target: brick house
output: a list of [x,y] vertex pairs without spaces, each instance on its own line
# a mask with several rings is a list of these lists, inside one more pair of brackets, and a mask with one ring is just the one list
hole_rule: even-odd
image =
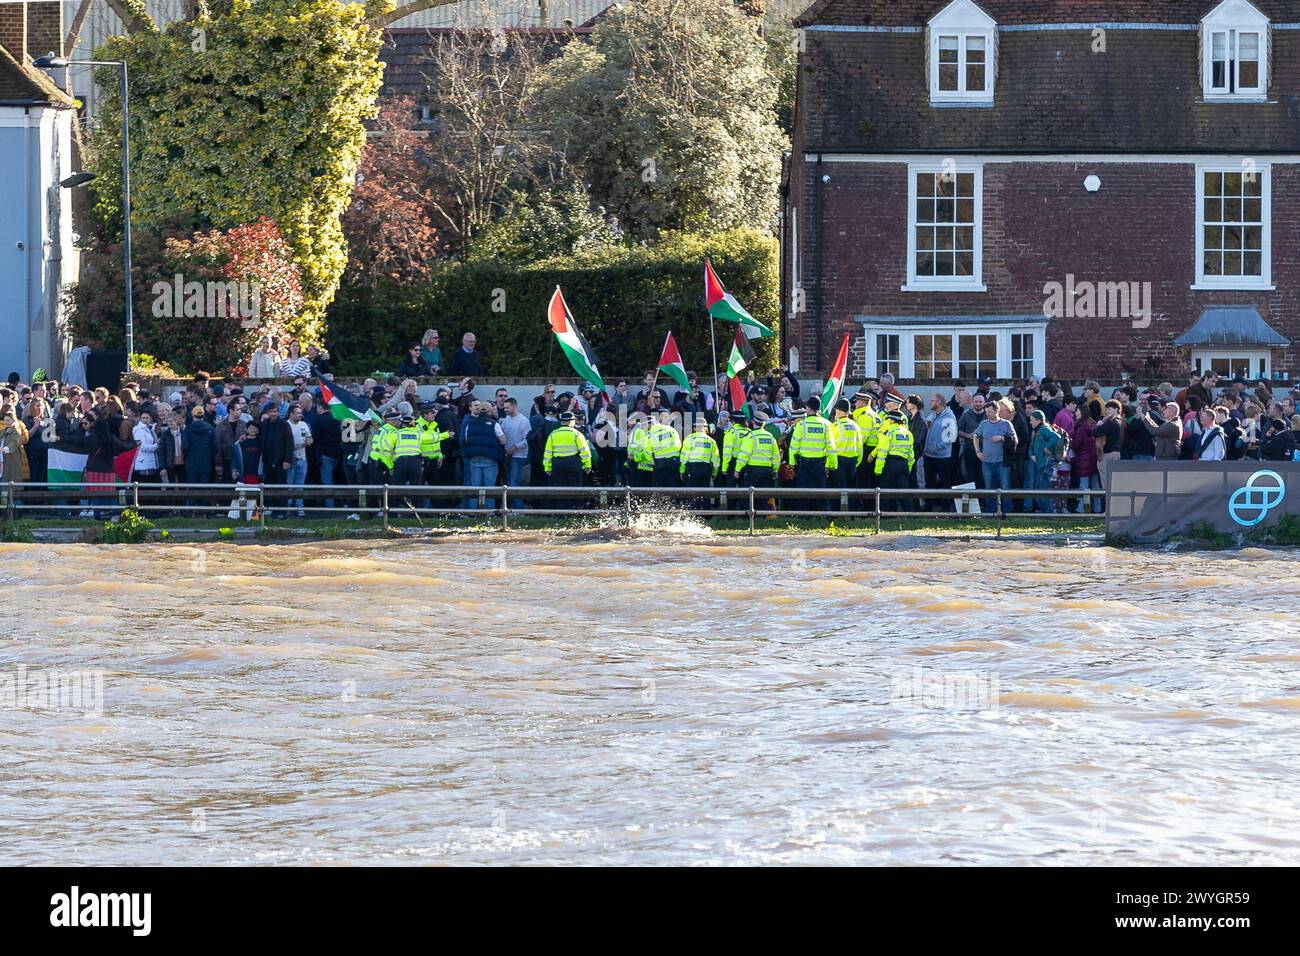
[[794,137],[783,183],[782,304],[786,346],[799,349],[804,367],[828,368],[845,331],[851,332],[853,375],[889,373],[920,383],[1040,375],[1176,380],[1191,366],[1279,379],[1296,375],[1300,315],[1300,1],[1280,0],[819,0],[794,21],[801,30]]

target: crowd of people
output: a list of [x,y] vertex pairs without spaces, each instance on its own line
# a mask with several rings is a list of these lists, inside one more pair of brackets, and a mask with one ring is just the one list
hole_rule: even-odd
[[[637,386],[621,380],[607,391],[587,383],[572,391],[551,385],[523,404],[504,387],[480,397],[473,377],[437,386],[424,398],[414,376],[332,385],[350,395],[353,412],[337,418],[320,384],[333,382],[326,354],[312,347],[300,356],[294,342],[289,349],[292,377],[244,385],[198,377],[185,388],[160,396],[129,382],[115,393],[52,381],[22,383],[15,374],[0,392],[0,472],[5,482],[47,482],[50,447],[86,454],[83,482],[92,504],[118,481],[289,486],[300,490],[285,506],[300,513],[308,498],[333,508],[336,485],[512,487],[511,506],[525,508],[545,500],[543,486],[577,486],[916,489],[911,495],[891,495],[886,510],[954,510],[952,496],[924,496],[924,489],[971,488],[985,512],[997,508],[992,490],[1104,489],[1108,465],[1117,459],[1294,460],[1300,457],[1300,387],[1275,394],[1266,382],[1221,381],[1212,373],[1190,375],[1186,387],[1121,385],[1105,397],[1096,382],[1085,382],[1077,394],[1068,382],[1031,379],[998,390],[988,379],[954,385],[950,393],[904,394],[888,374],[867,381],[822,410],[819,396],[802,396],[798,378],[785,369],[746,378],[743,403],[732,409],[726,379],[706,390],[693,373],[672,395],[654,369]],[[1056,512],[1086,508],[1085,498],[1005,496],[1003,510]],[[782,507],[833,510],[840,501],[814,497],[782,501]],[[436,332],[411,348],[410,363],[431,367],[422,349],[431,345],[440,364]],[[469,494],[458,505],[468,510],[494,501]],[[120,474],[121,455],[134,451],[127,476]],[[476,341],[467,334],[459,352],[473,355]],[[1105,496],[1095,495],[1090,508],[1101,511]]]

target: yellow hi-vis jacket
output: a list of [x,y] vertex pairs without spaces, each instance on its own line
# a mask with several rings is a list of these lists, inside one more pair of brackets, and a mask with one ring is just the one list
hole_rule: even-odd
[[421,431],[417,426],[413,425],[397,429],[394,434],[392,458],[398,459],[420,455]]
[[572,426],[563,425],[548,436],[544,450],[543,469],[546,474],[551,474],[553,467],[553,459],[580,456],[583,469],[588,471],[592,465],[592,458],[590,446],[586,438]]
[[717,444],[711,436],[703,432],[694,432],[686,438],[681,447],[681,456],[680,473],[684,475],[688,464],[707,463],[711,465],[713,476],[719,473],[721,461]]
[[745,439],[751,431],[748,427],[738,424],[734,424],[724,433],[721,454],[721,469],[724,474],[734,474],[732,465],[738,458],[740,449]]
[[396,441],[397,428],[386,422],[379,429],[372,441],[370,457],[391,469],[393,464]]
[[831,432],[831,423],[821,417],[810,415],[798,421],[791,432],[789,447],[789,464],[794,467],[800,459],[824,459],[828,469],[835,469],[837,465],[835,445]]
[[445,436],[440,430],[435,420],[426,420],[421,418],[417,420],[417,426],[420,430],[420,455],[426,459],[442,459],[441,444]]
[[661,423],[654,423],[649,427],[648,438],[655,460],[677,458],[682,446],[681,438],[672,426]]
[[863,438],[859,425],[847,416],[834,421],[832,427],[837,459],[841,464],[846,460],[851,460],[855,469],[860,466],[863,458]]
[[780,466],[780,448],[777,440],[767,429],[755,429],[747,433],[736,460],[736,469],[738,473],[743,468],[771,468],[775,476]]
[[628,446],[629,456],[639,470],[648,471],[653,471],[653,455],[650,444],[648,431],[646,427],[637,427],[631,433]]
[[913,436],[907,424],[886,421],[881,430],[874,465],[874,474],[882,475],[887,457],[898,457],[904,459],[910,472],[915,460],[915,449]]
[[863,406],[853,412],[853,419],[858,424],[862,437],[864,446],[869,454],[874,451],[878,443],[879,435],[879,430],[882,424],[880,416],[868,406]]

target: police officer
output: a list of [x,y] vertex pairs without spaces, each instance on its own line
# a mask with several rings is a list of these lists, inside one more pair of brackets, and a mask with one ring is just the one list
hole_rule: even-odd
[[[780,446],[775,436],[765,428],[746,428],[746,436],[740,448],[736,463],[736,484],[741,487],[770,488],[775,486],[781,460]],[[766,510],[770,499],[765,497],[757,500],[759,509]]]
[[390,409],[385,415],[383,424],[372,434],[369,458],[370,468],[369,483],[375,485],[388,484],[390,480],[390,473],[394,463],[393,455],[397,425],[400,420],[400,413],[395,409]]
[[632,487],[647,487],[651,484],[654,467],[653,453],[649,441],[650,422],[648,418],[638,415],[628,439],[628,456],[632,465],[628,470],[628,484]]
[[[886,413],[875,455],[874,469],[880,488],[906,488],[909,484],[909,477],[915,461],[914,438],[902,411],[896,408]],[[900,510],[908,510],[906,498]]]
[[[838,466],[830,422],[818,415],[820,403],[818,398],[812,397],[807,400],[807,411],[797,410],[794,414],[796,422],[790,433],[789,454],[789,463],[795,470],[795,485],[800,488],[826,488],[828,472],[835,472]],[[801,510],[819,510],[823,502],[820,498],[802,501]]]
[[420,454],[422,461],[422,479],[424,485],[435,485],[439,483],[443,459],[442,444],[444,438],[436,420],[438,405],[432,401],[422,401],[419,406],[420,418],[416,424],[420,431]]
[[423,462],[421,456],[421,439],[422,431],[413,416],[405,415],[401,417],[399,426],[393,434],[392,445],[392,484],[402,486],[417,486],[423,482]]
[[721,472],[724,485],[738,485],[737,475],[739,453],[750,431],[747,413],[741,409],[731,414],[731,425],[723,434],[721,453]]
[[654,463],[653,470],[653,487],[672,487],[678,485],[679,473],[679,460],[681,449],[681,439],[676,429],[670,424],[671,412],[667,409],[659,409],[655,414],[655,421],[649,426],[648,439]]
[[874,406],[878,392],[874,393],[864,387],[854,397],[854,421],[858,424],[863,444],[863,456],[858,468],[855,485],[860,488],[870,488],[875,486],[875,475],[872,465],[872,457],[878,444],[881,419]]
[[680,452],[680,474],[685,485],[691,487],[710,487],[712,478],[717,476],[721,467],[720,453],[717,444],[709,434],[709,423],[701,416],[694,421],[693,432],[682,444]]
[[549,478],[550,486],[577,487],[583,485],[583,475],[592,469],[592,456],[589,441],[573,426],[578,417],[571,411],[565,411],[560,416],[560,427],[551,432],[546,441],[543,458],[543,470]]
[[836,450],[837,466],[835,474],[835,486],[844,489],[857,487],[857,473],[863,459],[863,438],[859,427],[850,414],[850,402],[846,399],[840,399],[836,405],[832,430]]

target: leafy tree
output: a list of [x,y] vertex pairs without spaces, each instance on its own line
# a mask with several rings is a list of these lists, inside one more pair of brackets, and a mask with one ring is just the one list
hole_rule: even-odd
[[774,230],[781,155],[787,143],[774,118],[779,84],[767,68],[768,49],[755,20],[725,0],[642,0],[613,8],[596,24],[590,44],[570,43],[561,57],[549,64],[536,101],[560,147],[582,171],[596,201],[604,205],[635,238],[653,238],[660,230],[708,231],[743,226]]
[[588,252],[618,242],[622,231],[613,217],[606,217],[602,208],[592,209],[590,195],[581,183],[572,180],[567,184],[559,184],[531,193],[517,192],[512,195],[504,214],[481,232],[473,248],[471,258],[476,261],[498,259],[522,262]]
[[[324,0],[240,0],[194,4],[191,18],[158,31],[137,0],[116,0],[128,15],[128,35],[110,38],[97,53],[99,59],[125,59],[130,67],[133,226],[140,227],[225,230],[269,216],[287,238],[302,277],[304,334],[313,338],[344,271],[347,254],[340,219],[348,204],[365,139],[364,120],[373,116],[383,73],[378,58],[382,32],[370,22],[389,8],[387,0],[350,4]],[[90,166],[96,173],[97,209],[111,230],[120,230],[120,109],[114,73],[99,76],[105,95],[92,136]]]
[[[179,369],[224,372],[246,361],[261,336],[300,337],[303,299],[299,273],[287,241],[269,218],[226,231],[212,230],[193,236],[166,236],[147,230],[133,237],[133,289],[136,306],[135,337],[137,350]],[[80,279],[71,294],[70,331],[76,341],[94,349],[119,350],[125,347],[125,323],[122,311],[122,251],[120,243],[98,246],[84,260]],[[219,309],[208,309],[207,283],[243,284],[234,296],[222,296]],[[184,283],[203,284],[203,309],[187,309]],[[251,301],[256,289],[257,322],[243,322],[235,307]],[[173,289],[177,275],[182,278],[182,314],[176,314]]]
[[374,134],[368,140],[362,156],[350,207],[344,214],[343,225],[350,255],[344,281],[350,284],[372,284],[384,280],[404,281],[424,277],[435,258],[451,254],[453,246],[436,225],[434,208],[441,200],[433,166],[422,155],[424,138],[408,128],[403,121],[415,108],[413,100],[403,97],[383,103]]

